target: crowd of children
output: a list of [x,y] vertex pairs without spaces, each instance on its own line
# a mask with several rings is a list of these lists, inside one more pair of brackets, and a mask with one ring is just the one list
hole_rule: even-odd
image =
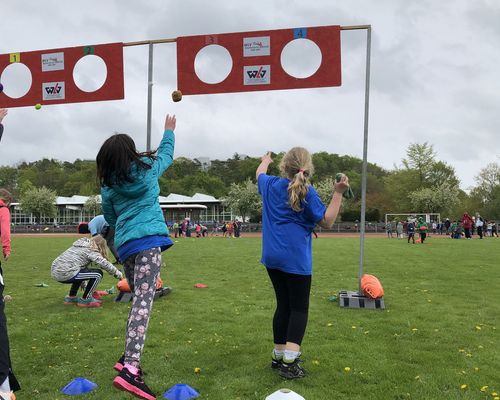
[[212,230],[210,234],[207,226],[200,223],[201,222],[192,223],[189,218],[186,218],[179,222],[175,222],[170,226],[175,238],[196,237],[198,238],[212,236],[219,236],[219,231],[223,237],[240,237],[242,224],[240,221],[234,220],[236,221],[220,222],[214,221],[212,224]]
[[[415,238],[415,233],[418,232],[419,236],[419,242],[423,244],[431,232],[438,235],[446,235],[454,239],[460,239],[462,238],[471,239],[476,233],[480,240],[484,237],[498,237],[498,223],[493,220],[485,220],[478,212],[474,217],[466,212],[461,219],[453,220],[446,218],[443,222],[439,221],[434,221],[429,223],[424,221],[423,217],[410,217],[406,220],[402,221],[395,221],[396,229],[396,237],[401,240],[406,233],[408,242],[416,243]],[[393,237],[393,222],[387,222],[385,228],[388,239]]]

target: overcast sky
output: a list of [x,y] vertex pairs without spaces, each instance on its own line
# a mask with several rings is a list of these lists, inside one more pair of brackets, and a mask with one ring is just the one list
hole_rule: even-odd
[[[329,25],[372,25],[372,49],[368,160],[388,169],[400,164],[408,144],[417,142],[433,144],[438,157],[454,167],[464,189],[474,185],[474,176],[489,162],[498,161],[500,125],[500,1],[496,0],[350,0],[280,1],[260,0],[246,1],[88,0],[81,2],[46,0],[2,0],[0,4],[2,20],[0,27],[0,54],[105,43],[171,38],[181,36]],[[154,47],[153,125],[152,144],[155,148],[160,140],[165,113],[175,113],[178,119],[175,156],[227,158],[236,152],[258,157],[269,149],[279,153],[299,144],[313,152],[323,151],[362,157],[366,30],[341,32],[342,87],[229,94],[185,96],[181,102],[173,104],[170,94],[176,87],[176,44],[161,44]],[[8,165],[45,158],[63,160],[94,159],[103,141],[115,131],[129,133],[142,151],[146,146],[147,76],[148,46],[124,47],[125,100],[43,106],[39,111],[33,107],[11,108],[4,122],[5,131],[0,147],[0,165]],[[291,67],[307,70],[310,66],[308,48],[304,48],[307,57],[290,58]],[[85,68],[78,79],[85,79]]]

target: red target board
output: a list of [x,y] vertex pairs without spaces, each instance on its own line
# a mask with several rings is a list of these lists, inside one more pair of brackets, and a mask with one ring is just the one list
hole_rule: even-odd
[[[0,75],[11,63],[20,63],[25,65],[31,73],[32,83],[27,93],[21,97],[17,98],[9,97],[5,92],[7,88],[4,84],[4,91],[0,95],[0,107],[10,108],[14,107],[33,106],[38,103],[44,105],[109,100],[124,99],[123,58],[123,43],[117,43],[106,44],[74,47],[5,54],[0,55]],[[88,92],[80,89],[74,81],[73,71],[78,61],[88,55],[98,56],[104,61],[107,71],[106,79],[101,87],[94,91]]]
[[[185,95],[288,89],[341,86],[340,26],[323,26],[317,27],[273,30],[181,37],[177,38],[177,67],[178,89]],[[317,71],[307,78],[299,78],[289,75],[283,68],[281,61],[281,54],[286,45],[292,40],[308,39],[314,42],[319,48],[321,52],[321,63]],[[197,76],[195,69],[195,62],[196,56],[200,50],[209,45],[218,45],[223,47],[230,53],[232,60],[232,67],[227,77],[221,82],[213,84],[204,82]]]

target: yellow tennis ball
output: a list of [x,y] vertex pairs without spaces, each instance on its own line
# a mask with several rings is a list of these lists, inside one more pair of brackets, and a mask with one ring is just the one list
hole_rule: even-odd
[[41,109],[42,105],[39,103],[38,102],[35,106],[36,111],[37,110]]

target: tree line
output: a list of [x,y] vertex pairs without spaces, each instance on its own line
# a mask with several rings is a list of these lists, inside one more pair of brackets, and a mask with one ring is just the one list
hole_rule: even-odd
[[[460,189],[459,182],[453,167],[439,159],[431,144],[414,143],[409,145],[400,165],[389,170],[368,162],[367,173],[367,221],[382,220],[385,213],[426,212],[440,212],[442,217],[457,218],[465,211],[478,212],[490,219],[500,219],[500,166],[495,162],[488,163],[477,175],[475,185],[468,193]],[[174,193],[190,196],[198,192],[222,199],[240,215],[256,221],[260,219],[260,202],[255,181],[255,171],[260,162],[260,158],[235,155],[225,160],[213,160],[206,170],[197,159],[178,157],[160,179],[160,189],[163,196]],[[70,196],[74,195],[93,196],[100,192],[96,178],[96,160],[77,160],[73,162],[64,162],[52,159],[43,159],[38,161],[21,163],[16,166],[0,166],[0,186],[9,190],[25,210],[31,210],[38,205],[35,215],[49,211],[40,208],[44,198],[52,200],[56,196]],[[361,180],[362,160],[352,156],[319,152],[312,155],[315,169],[311,182],[318,191],[324,202],[328,202],[332,194],[333,178],[338,171],[348,175],[355,197],[343,205],[341,217],[344,221],[360,220]],[[270,166],[268,174],[279,175],[279,164],[284,152],[274,155],[274,161]]]

